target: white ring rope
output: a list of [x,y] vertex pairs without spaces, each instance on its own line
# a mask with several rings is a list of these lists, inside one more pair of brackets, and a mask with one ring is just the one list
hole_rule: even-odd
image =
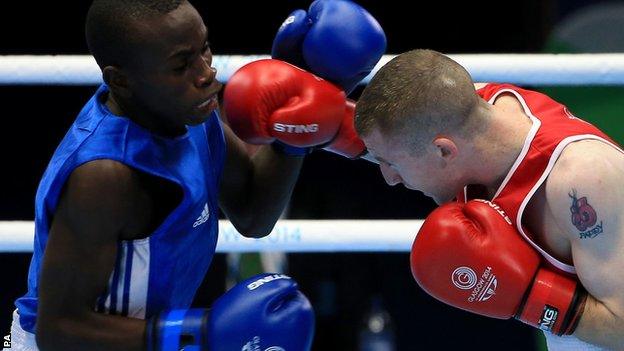
[[[523,85],[624,85],[624,54],[460,54],[449,56],[464,66],[477,82],[502,82]],[[86,55],[66,55],[48,56],[10,55],[0,57],[0,85],[93,85],[101,83],[101,74],[93,58]],[[246,63],[269,56],[263,55],[244,56],[240,55],[215,55],[212,63],[218,69],[218,79],[225,82],[236,70]],[[391,59],[394,55],[385,55],[372,73],[363,82],[368,82],[372,74]]]
[[[245,238],[236,231],[229,221],[219,220],[219,238],[217,246],[217,252],[266,252],[270,251],[293,252],[409,252],[413,241],[422,224],[423,220],[280,220],[270,235],[260,239]],[[29,221],[0,221],[0,253],[19,252],[33,252],[34,223]]]
[[[270,235],[261,239],[251,239],[240,236],[228,221],[219,221],[220,232],[217,252],[245,252],[268,251],[301,252],[408,252],[418,230],[422,224],[422,220],[280,220]],[[464,66],[477,82],[504,82],[522,85],[624,85],[624,54],[467,54],[449,56]],[[0,85],[94,85],[101,83],[101,74],[92,57],[84,55],[27,56],[0,56]],[[33,221],[0,221],[0,252],[32,252],[34,227]],[[218,70],[218,79],[225,82],[239,68],[246,63],[268,57],[264,55],[247,56],[214,56],[213,63]],[[364,80],[365,84],[377,70],[391,59],[393,55],[385,55],[372,73]]]

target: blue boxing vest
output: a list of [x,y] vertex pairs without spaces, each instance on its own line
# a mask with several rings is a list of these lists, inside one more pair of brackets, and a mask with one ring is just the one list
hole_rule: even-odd
[[44,253],[51,223],[64,184],[74,169],[87,162],[98,159],[114,160],[151,175],[163,178],[177,184],[183,191],[183,200],[154,232],[144,239],[119,242],[115,267],[110,277],[108,287],[94,303],[94,311],[145,319],[164,309],[189,307],[196,291],[203,279],[214,254],[218,233],[218,184],[225,157],[225,140],[218,116],[215,111],[204,124],[188,127],[184,135],[174,138],[164,138],[153,134],[126,118],[115,116],[103,105],[108,88],[103,84],[84,107],[55,152],[43,176],[36,194],[34,251],[29,270],[27,294],[16,301],[21,327],[34,334],[38,299],[38,282]]

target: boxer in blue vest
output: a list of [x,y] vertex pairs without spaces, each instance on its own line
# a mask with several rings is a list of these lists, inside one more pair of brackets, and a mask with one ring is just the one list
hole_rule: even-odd
[[[234,350],[310,350],[314,331],[314,317],[311,305],[289,276],[264,274],[242,282],[213,303],[211,309],[188,309],[214,255],[218,232],[217,214],[220,208],[241,234],[258,238],[271,232],[290,196],[308,147],[326,143],[328,136],[306,135],[305,149],[271,142],[250,158],[241,140],[219,119],[219,95],[222,85],[215,78],[207,29],[197,10],[186,0],[94,0],[86,19],[86,41],[102,72],[104,82],[81,111],[53,155],[37,190],[35,209],[35,242],[28,280],[28,292],[17,300],[12,329],[13,347],[18,350]],[[319,44],[335,33],[335,20],[324,22],[324,16],[315,16],[315,26],[329,25]],[[336,116],[320,116],[319,126],[341,126],[343,113]],[[378,24],[364,11],[356,25],[378,30]],[[317,0],[346,6],[359,10],[356,4],[342,0]],[[339,72],[334,81],[345,79],[354,85],[358,79]],[[235,96],[227,104],[247,103],[244,96]]]

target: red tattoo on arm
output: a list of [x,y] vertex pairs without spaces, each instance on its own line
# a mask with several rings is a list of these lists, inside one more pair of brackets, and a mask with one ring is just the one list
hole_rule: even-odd
[[590,238],[602,233],[602,222],[597,227],[586,232],[585,231],[597,224],[597,215],[595,210],[588,202],[586,197],[577,198],[577,192],[573,189],[571,193],[567,194],[572,198],[572,204],[570,208],[572,224],[581,232],[581,238]]

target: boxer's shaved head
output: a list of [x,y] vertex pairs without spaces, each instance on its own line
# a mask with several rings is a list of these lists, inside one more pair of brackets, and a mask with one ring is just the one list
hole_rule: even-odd
[[374,128],[386,136],[392,135],[398,137],[416,153],[420,153],[426,143],[438,134],[452,132],[471,132],[476,128],[482,128],[485,122],[477,120],[478,116],[474,113],[480,101],[475,91],[471,77],[463,67],[443,54],[430,50],[414,50],[399,55],[381,68],[365,89],[357,103],[355,123],[358,133],[362,136],[368,136]]

